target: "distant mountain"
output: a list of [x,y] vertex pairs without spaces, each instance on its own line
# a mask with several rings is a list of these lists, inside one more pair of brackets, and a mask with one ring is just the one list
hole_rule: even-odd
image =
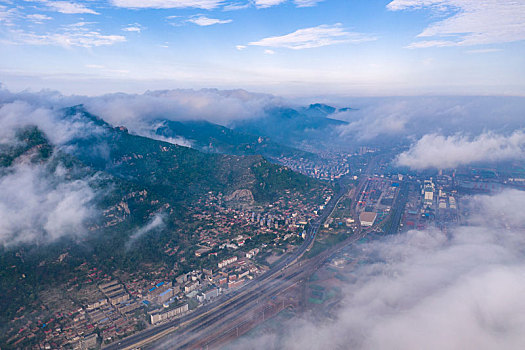
[[270,160],[274,161],[282,157],[298,159],[302,158],[315,160],[319,157],[315,154],[273,142],[270,138],[263,136],[257,136],[245,133],[205,121],[175,121],[161,120],[155,130],[155,134],[168,138],[172,138],[181,137],[191,142],[192,147],[201,151],[211,153],[220,153],[234,155],[261,155]]
[[358,109],[347,107],[342,108],[338,109],[338,112],[343,112],[354,111],[358,111]]
[[317,103],[316,104],[312,104],[306,108],[302,109],[301,111],[302,113],[311,117],[325,117],[336,112],[337,108],[328,105]]
[[297,110],[291,108],[279,107],[268,109],[264,117],[239,121],[233,124],[232,128],[237,131],[255,135],[261,135],[270,138],[276,142],[292,147],[309,150],[321,145],[330,145],[334,140],[333,136],[337,134],[337,127],[348,124],[343,121],[329,118],[330,112],[336,111],[334,107],[319,104],[317,105],[312,105],[306,109],[301,109]]
[[311,104],[307,107],[298,109],[299,112],[310,117],[316,117],[321,118],[330,116],[332,114],[340,112],[354,111],[355,109],[349,107],[341,108],[337,108],[329,105],[318,103],[314,103],[316,104]]

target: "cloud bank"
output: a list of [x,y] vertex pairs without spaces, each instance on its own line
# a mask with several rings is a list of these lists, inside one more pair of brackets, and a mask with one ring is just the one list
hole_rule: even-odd
[[[65,107],[81,104],[91,113],[103,119],[114,126],[124,125],[132,131],[138,130],[146,124],[159,119],[182,121],[187,120],[204,120],[222,125],[227,125],[234,121],[262,117],[268,108],[287,104],[283,99],[268,94],[252,93],[244,90],[192,89],[183,89],[148,91],[143,94],[133,94],[117,93],[92,97],[82,96],[65,96],[55,91],[44,90],[39,92],[27,92],[13,93],[0,89],[0,104],[13,104],[21,108],[25,105],[24,113],[14,113],[25,120],[42,120],[49,121],[54,118],[52,112]],[[28,112],[47,114],[43,117],[30,115],[23,118]],[[49,127],[46,131],[52,131]]]
[[53,145],[58,146],[66,146],[71,140],[90,137],[94,134],[99,134],[104,132],[103,128],[96,126],[77,115],[70,116],[70,118],[62,118],[60,108],[54,108],[50,106],[53,102],[49,101],[41,104],[38,100],[24,99],[14,99],[10,101],[4,101],[0,96],[0,122],[2,126],[0,129],[0,143],[11,143],[15,142],[16,131],[21,128],[28,126],[37,126],[46,136]]
[[[0,167],[0,246],[9,247],[25,243],[46,244],[64,237],[76,239],[88,233],[87,224],[99,214],[96,204],[100,194],[91,186],[99,180],[97,176],[87,175],[79,177],[73,174],[75,169],[67,169],[53,156],[49,159],[34,159],[35,150],[31,149],[8,166]],[[103,131],[75,115],[67,119],[61,119],[59,111],[34,101],[15,99],[10,100],[11,95],[3,91],[0,96],[0,152],[8,152],[13,146],[22,146],[23,140],[17,139],[16,134],[19,129],[34,125],[43,132],[55,150],[55,154],[61,150],[71,150],[70,142],[75,139],[80,139]]]
[[525,159],[525,133],[522,131],[517,131],[508,136],[500,135],[489,133],[482,134],[474,138],[470,138],[462,135],[445,136],[434,134],[425,135],[407,150],[399,155],[397,159],[397,164],[401,166],[406,166],[416,170],[431,168],[455,168],[461,165],[470,164],[480,162],[493,162],[517,159]]
[[498,134],[509,134],[524,127],[523,121],[525,117],[525,97],[482,97],[468,96],[462,97],[434,96],[428,97],[349,98],[340,103],[358,109],[334,114],[330,117],[346,121],[350,124],[340,127],[341,134],[362,142],[380,142],[385,141],[401,143],[418,139],[427,134],[438,134],[446,136],[451,136],[460,133],[467,133],[471,135],[480,135],[487,132],[492,132]]
[[0,245],[8,247],[22,243],[45,244],[55,241],[63,237],[77,238],[87,234],[86,221],[93,219],[97,213],[95,202],[97,194],[90,185],[93,178],[76,180],[68,179],[65,169],[59,167],[51,173],[45,165],[25,162],[0,171],[0,236]]
[[[492,197],[480,196],[471,199],[481,210],[480,214],[473,213],[468,219],[469,225],[456,227],[449,232],[449,238],[439,230],[413,231],[358,246],[352,251],[370,263],[357,265],[354,275],[356,280],[345,287],[344,298],[333,319],[322,322],[315,322],[306,317],[289,321],[281,326],[287,334],[271,334],[243,340],[235,349],[460,349],[519,349],[525,344],[525,301],[522,296],[525,291],[525,252],[524,217],[516,214],[516,209],[525,205],[525,192],[512,190]],[[501,226],[497,218],[502,216],[517,217],[512,226]],[[510,197],[515,208],[506,205]]]
[[201,90],[171,90],[147,92],[141,95],[123,94],[111,94],[98,97],[81,99],[88,110],[114,125],[134,126],[143,122],[157,119],[180,120],[205,120],[222,125],[226,125],[234,120],[238,120],[261,117],[268,106],[282,104],[280,99],[270,95],[250,93],[243,90],[227,90],[203,89]]
[[0,130],[0,140],[9,133],[13,139],[15,127],[32,123],[44,131],[55,145],[64,145],[73,138],[84,138],[95,132],[105,132],[91,123],[87,128],[85,119],[72,117],[65,119],[58,118],[61,114],[60,109],[76,105],[83,104],[87,111],[103,119],[114,126],[126,126],[132,133],[184,146],[191,146],[191,142],[182,138],[165,138],[154,133],[159,124],[159,120],[172,120],[176,121],[203,120],[226,126],[235,121],[263,117],[267,109],[285,104],[281,98],[266,94],[251,93],[244,90],[226,90],[208,89],[196,90],[186,89],[151,91],[142,94],[130,94],[118,93],[93,97],[79,96],[65,96],[55,91],[26,92],[14,93],[4,90],[0,88],[0,109],[4,109],[4,121],[6,128]]

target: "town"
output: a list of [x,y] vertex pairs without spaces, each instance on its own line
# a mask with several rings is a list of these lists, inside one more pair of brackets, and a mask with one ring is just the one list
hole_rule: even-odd
[[[263,206],[211,192],[199,200],[187,220],[191,223],[190,248],[185,251],[176,240],[166,243],[164,253],[177,258],[174,266],[151,266],[135,273],[116,272],[109,276],[97,267],[84,263],[77,269],[75,278],[43,294],[37,307],[28,316],[22,307],[14,319],[7,335],[7,344],[12,347],[24,347],[31,343],[34,349],[52,349],[59,348],[90,349],[109,344],[146,329],[188,315],[211,302],[237,290],[264,273],[283,256],[295,250],[306,239],[307,229],[320,215],[335,193],[331,186],[322,192],[313,194],[308,198],[285,191],[276,201]],[[461,224],[462,212],[467,209],[461,207],[462,197],[475,193],[497,192],[507,187],[525,187],[525,178],[513,170],[506,173],[472,167],[426,174],[392,172],[380,173],[381,165],[365,173],[370,158],[360,157],[347,163],[340,177],[346,180],[348,189],[323,223],[313,249],[305,255],[310,258],[321,252],[315,248],[320,245],[327,249],[363,232],[372,232],[365,239],[414,229],[439,228],[446,236],[448,227]],[[307,296],[311,303],[319,305],[327,301],[326,286],[319,281]],[[345,251],[331,258],[330,265],[337,268],[355,263],[356,257]]]

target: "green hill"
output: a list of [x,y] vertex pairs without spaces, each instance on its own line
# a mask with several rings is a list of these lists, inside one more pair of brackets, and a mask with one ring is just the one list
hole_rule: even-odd
[[[79,183],[89,188],[95,195],[88,205],[94,215],[85,218],[81,223],[83,227],[54,236],[51,227],[30,227],[37,239],[20,241],[11,245],[0,245],[0,332],[11,332],[10,328],[22,314],[26,317],[51,317],[52,312],[44,307],[43,295],[54,289],[62,289],[96,270],[108,275],[138,273],[147,277],[151,268],[165,269],[176,275],[185,271],[216,266],[218,259],[227,257],[232,253],[217,247],[217,243],[230,240],[240,233],[254,236],[253,240],[247,240],[247,248],[262,244],[256,228],[246,228],[247,221],[239,222],[239,213],[247,206],[250,211],[265,208],[275,208],[274,203],[281,203],[280,211],[285,215],[302,210],[311,213],[322,201],[328,185],[269,162],[260,155],[242,155],[211,153],[131,134],[124,127],[114,127],[97,117],[88,113],[80,106],[63,109],[62,122],[70,126],[73,137],[64,144],[52,145],[45,134],[35,126],[28,125],[18,130],[15,142],[0,145],[0,182],[7,176],[13,184],[18,170],[32,172],[39,187],[35,194],[29,189],[25,198],[37,203],[31,210],[46,205],[46,198]],[[276,145],[271,142],[214,125],[179,124],[177,131],[187,128],[209,131],[202,135],[201,142],[214,138],[214,145],[222,147],[220,152],[245,154],[251,152],[273,154],[280,152],[306,153]],[[195,251],[200,243],[202,229],[217,240],[213,249],[218,256],[197,257]],[[135,235],[149,225],[152,219],[160,216],[162,223],[158,228]],[[45,222],[55,206],[34,213],[45,219],[36,219],[35,223]],[[8,232],[2,239],[24,235],[27,226],[20,225],[17,232]],[[73,216],[77,213],[61,206],[61,211]],[[77,285],[71,293],[78,293],[82,288]],[[7,340],[0,337],[0,347]],[[20,188],[18,192],[23,196],[25,188]],[[263,236],[271,240],[272,234]]]
[[311,159],[315,160],[318,156],[312,153],[286,146],[273,142],[270,138],[262,136],[257,136],[245,133],[205,121],[174,121],[162,120],[159,127],[155,130],[156,134],[169,138],[182,137],[191,142],[192,147],[204,152],[215,153],[221,153],[235,155],[261,155],[270,160],[274,161],[282,157]]
[[[103,171],[115,177],[146,187],[155,192],[170,196],[173,201],[184,201],[194,199],[200,195],[209,191],[214,191],[228,194],[240,189],[247,189],[253,192],[256,201],[269,201],[284,190],[303,191],[318,185],[317,181],[282,167],[271,164],[260,155],[241,156],[224,154],[209,154],[190,148],[131,134],[122,128],[114,128],[106,124],[98,124],[104,126],[104,132],[99,132],[87,138],[72,141],[70,145],[75,147],[73,153],[80,161],[96,170]],[[87,121],[96,120],[93,116],[79,108],[67,111],[66,117],[73,115],[78,119],[80,113]],[[230,135],[237,141],[228,144],[237,143],[238,148],[247,146],[240,146],[237,133],[231,131]],[[242,136],[247,141],[258,144],[251,135]],[[270,143],[259,147],[279,149]],[[209,129],[222,128],[212,124],[205,127]],[[297,151],[299,155],[307,152]],[[98,152],[92,150],[104,150]]]
[[347,124],[346,122],[329,118],[328,116],[333,107],[321,105],[314,105],[306,109],[295,110],[297,109],[280,107],[267,110],[264,117],[239,121],[232,125],[233,129],[240,132],[268,137],[280,144],[301,149],[310,149],[315,148],[320,145],[328,145],[337,139],[331,136],[338,134],[336,128]]

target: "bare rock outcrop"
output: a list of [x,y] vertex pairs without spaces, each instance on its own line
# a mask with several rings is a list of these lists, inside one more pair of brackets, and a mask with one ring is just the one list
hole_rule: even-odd
[[245,204],[252,204],[255,202],[254,197],[251,191],[247,189],[240,189],[235,191],[231,194],[225,197],[226,201],[231,202],[233,202]]

